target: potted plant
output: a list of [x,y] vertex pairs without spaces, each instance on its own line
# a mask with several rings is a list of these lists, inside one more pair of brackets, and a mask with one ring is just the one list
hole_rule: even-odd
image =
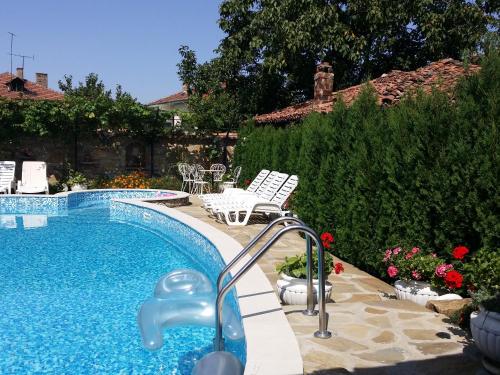
[[70,186],[71,190],[73,191],[77,191],[86,190],[87,188],[87,178],[81,173],[77,171],[71,170],[69,172],[69,176],[67,181],[67,185]]
[[477,310],[472,312],[470,318],[470,326],[472,335],[477,346],[483,354],[483,363],[486,369],[495,374],[500,374],[500,265],[500,251],[481,249],[472,257],[471,262],[466,265],[465,269],[474,306]]
[[383,260],[386,267],[386,272],[389,277],[395,279],[395,293],[398,299],[405,300],[409,300],[418,304],[425,306],[429,300],[444,299],[462,299],[460,295],[454,293],[446,294],[448,291],[453,292],[459,291],[463,289],[463,276],[460,271],[462,267],[462,262],[465,256],[469,251],[465,246],[458,246],[453,250],[452,255],[453,261],[448,261],[438,257],[436,254],[424,251],[418,247],[413,247],[409,250],[399,246],[394,248],[386,250]]
[[[277,288],[281,301],[285,304],[303,305],[307,303],[307,256],[306,253],[286,258],[284,262],[277,265],[276,269],[279,273],[280,277],[277,282]],[[342,263],[338,262],[334,265],[333,257],[329,252],[325,251],[324,256],[325,274],[327,278],[334,268],[337,275],[344,270]],[[318,256],[317,251],[313,251],[313,277],[314,299],[315,303],[317,302],[318,290]],[[322,235],[322,241],[325,249],[329,249],[331,241],[333,243],[333,237],[328,232],[328,236]],[[325,297],[327,301],[330,298],[332,286],[327,280],[325,287]]]

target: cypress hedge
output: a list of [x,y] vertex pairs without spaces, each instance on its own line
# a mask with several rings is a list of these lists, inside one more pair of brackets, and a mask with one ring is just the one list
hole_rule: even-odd
[[392,245],[410,245],[433,249],[438,254],[447,252],[456,244],[464,244],[474,250],[485,248],[498,252],[500,231],[499,212],[500,199],[497,187],[499,180],[498,139],[500,60],[496,54],[483,61],[481,72],[462,80],[456,88],[453,102],[446,94],[436,91],[429,94],[417,93],[406,98],[396,106],[385,108],[379,106],[372,91],[368,86],[349,109],[342,103],[337,103],[330,114],[312,114],[299,123],[285,127],[247,125],[242,131],[235,152],[235,165],[243,165],[242,178],[251,179],[263,168],[300,175],[299,187],[291,202],[293,210],[318,232],[327,231],[334,233],[336,241],[335,252],[339,257],[370,272],[379,273],[381,265],[381,251]]

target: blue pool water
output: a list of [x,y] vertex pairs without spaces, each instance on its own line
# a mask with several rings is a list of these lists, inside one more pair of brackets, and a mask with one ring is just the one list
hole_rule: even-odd
[[[195,361],[211,350],[214,329],[206,327],[185,326],[164,330],[164,347],[154,353],[143,348],[136,320],[137,313],[143,301],[152,296],[155,283],[161,275],[179,268],[190,268],[206,273],[213,282],[215,277],[204,256],[178,233],[157,231],[111,217],[108,205],[96,204],[89,207],[72,208],[59,215],[46,216],[39,213],[35,215],[0,214],[0,374],[39,374],[43,373],[72,374],[190,374]],[[229,347],[244,362],[244,342],[238,342]]]

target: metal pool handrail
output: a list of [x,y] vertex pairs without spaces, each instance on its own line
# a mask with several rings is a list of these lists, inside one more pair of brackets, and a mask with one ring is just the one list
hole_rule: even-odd
[[[261,238],[265,235],[275,226],[281,223],[294,223],[305,226],[303,221],[294,217],[284,216],[286,217],[280,217],[274,220],[259,232],[226,266],[220,273],[217,280],[217,292],[219,293],[222,288],[224,279],[230,271],[257,243]],[[313,273],[312,268],[312,246],[311,237],[306,234],[306,251],[307,257],[306,274],[307,283],[306,281],[307,289],[307,306],[303,313],[304,315],[311,316],[318,314],[314,309],[313,283],[312,276]]]
[[[326,311],[325,290],[324,255],[324,250],[321,241],[315,232],[310,228],[304,225],[292,225],[281,229],[272,236],[251,258],[218,293],[216,300],[215,323],[216,335],[214,339],[214,350],[219,351],[224,350],[224,341],[222,331],[222,308],[225,297],[236,282],[247,273],[250,268],[263,256],[263,254],[273,246],[275,242],[288,232],[299,231],[304,233],[313,239],[318,249],[318,280],[319,328],[313,335],[318,338],[330,338],[332,333],[327,330],[328,319]],[[312,256],[308,255],[308,262],[312,265]],[[308,292],[308,297],[313,294]]]

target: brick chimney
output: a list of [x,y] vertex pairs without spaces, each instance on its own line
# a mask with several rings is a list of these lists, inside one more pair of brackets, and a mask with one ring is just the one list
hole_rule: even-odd
[[45,87],[43,88],[48,88],[48,74],[46,73],[36,73],[36,83],[39,85]]
[[322,62],[317,66],[315,75],[314,76],[314,101],[324,101],[331,100],[332,96],[333,88],[333,82],[334,74],[332,68],[330,64],[326,62]]
[[16,70],[16,76],[19,78],[24,79],[24,68],[20,67],[19,66]]

